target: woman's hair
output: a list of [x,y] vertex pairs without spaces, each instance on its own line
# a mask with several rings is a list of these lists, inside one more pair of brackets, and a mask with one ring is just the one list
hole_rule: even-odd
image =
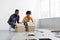
[[31,14],[31,11],[27,11],[26,14]]

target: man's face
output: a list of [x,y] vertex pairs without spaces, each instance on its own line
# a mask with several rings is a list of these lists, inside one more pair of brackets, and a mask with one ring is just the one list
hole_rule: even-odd
[[16,11],[15,14],[18,15],[19,13],[19,11]]

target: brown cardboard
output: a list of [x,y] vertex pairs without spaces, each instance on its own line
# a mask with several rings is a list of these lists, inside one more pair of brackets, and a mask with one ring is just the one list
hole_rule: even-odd
[[33,23],[28,23],[28,26],[26,27],[25,28],[24,24],[16,24],[15,31],[16,32],[27,32],[25,31],[29,32],[34,31],[35,28]]
[[25,32],[25,26],[22,24],[16,24],[15,31],[16,32]]
[[28,31],[29,32],[34,31],[35,28],[34,23],[30,22],[28,22],[28,27],[27,25]]
[[34,31],[35,27],[33,26],[27,26],[28,30],[28,32]]

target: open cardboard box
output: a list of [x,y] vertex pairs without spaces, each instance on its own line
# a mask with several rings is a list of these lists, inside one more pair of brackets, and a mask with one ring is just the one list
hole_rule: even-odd
[[16,23],[15,32],[25,32],[25,28],[24,24],[20,24]]
[[27,25],[28,31],[29,32],[34,31],[35,28],[34,23],[30,22],[28,22],[28,27]]
[[28,22],[28,26],[26,27],[25,28],[24,24],[20,24],[16,23],[15,32],[26,32],[26,28],[27,28],[27,32],[35,31],[34,30],[35,28],[33,23],[32,22]]

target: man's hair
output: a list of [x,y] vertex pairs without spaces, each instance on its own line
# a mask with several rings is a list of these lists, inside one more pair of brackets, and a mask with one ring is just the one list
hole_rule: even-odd
[[20,10],[16,9],[15,12],[16,12]]
[[31,11],[27,11],[26,14],[31,14]]

